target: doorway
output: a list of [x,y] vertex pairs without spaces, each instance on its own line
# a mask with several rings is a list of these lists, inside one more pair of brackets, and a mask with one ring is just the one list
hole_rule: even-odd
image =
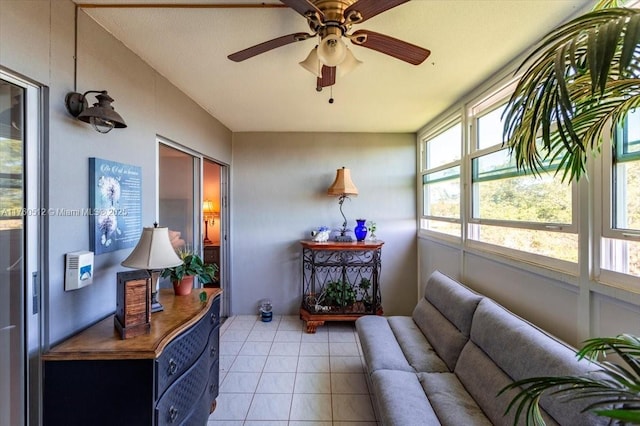
[[41,88],[0,71],[0,425],[14,425],[39,424],[39,406],[40,378],[39,357],[41,342],[39,254],[40,226],[39,200],[40,196],[40,156]]

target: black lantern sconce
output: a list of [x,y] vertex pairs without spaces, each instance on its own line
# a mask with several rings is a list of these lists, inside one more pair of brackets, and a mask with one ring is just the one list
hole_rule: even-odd
[[[79,120],[91,124],[95,130],[101,133],[107,133],[114,128],[126,128],[127,126],[122,117],[116,112],[111,104],[115,100],[108,95],[107,90],[99,91],[91,90],[82,94],[75,92],[69,92],[65,98],[65,104],[68,112]],[[97,93],[96,98],[99,101],[89,108],[86,96],[91,93]]]

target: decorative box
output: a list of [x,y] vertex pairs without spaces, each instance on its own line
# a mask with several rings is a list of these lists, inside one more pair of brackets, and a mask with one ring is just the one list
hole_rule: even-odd
[[149,333],[151,326],[150,322],[151,314],[151,278],[147,271],[143,270],[135,270],[137,271],[117,272],[117,302],[114,323],[122,339],[127,339],[140,335]]

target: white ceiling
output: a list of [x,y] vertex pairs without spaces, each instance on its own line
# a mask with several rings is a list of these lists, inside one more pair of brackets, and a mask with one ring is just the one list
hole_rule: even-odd
[[[331,96],[329,87],[319,93],[315,89],[315,77],[298,65],[315,45],[314,39],[287,45],[239,63],[227,60],[229,54],[264,41],[295,32],[308,32],[308,27],[304,18],[289,8],[102,8],[86,7],[82,9],[129,48],[234,132],[257,131],[407,132],[414,132],[528,48],[549,30],[594,2],[586,0],[413,0],[383,13],[353,28],[376,31],[430,49],[432,54],[422,65],[414,66],[374,51],[347,43],[356,57],[364,63],[350,74],[338,80],[333,88],[334,104],[327,102]],[[76,0],[76,3],[97,5],[156,4],[261,4],[254,0]],[[272,0],[263,3],[280,3]]]

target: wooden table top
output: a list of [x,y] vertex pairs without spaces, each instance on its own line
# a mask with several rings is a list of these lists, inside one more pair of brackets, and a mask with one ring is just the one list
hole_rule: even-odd
[[341,242],[333,241],[319,242],[308,240],[304,240],[300,242],[303,247],[318,250],[370,250],[380,248],[384,243],[384,241],[378,240],[373,241],[367,240],[363,241]]
[[[208,310],[216,297],[223,292],[217,288],[207,288],[203,289],[194,289],[190,295],[182,296],[175,296],[172,289],[161,289],[157,298],[164,307],[164,311],[151,314],[151,328],[150,333],[122,340],[114,325],[114,314],[106,318],[55,346],[41,357],[44,361],[61,360],[131,359],[155,359],[161,354],[166,345],[176,336],[202,318]],[[206,303],[200,302],[199,295],[204,290],[208,296]]]

